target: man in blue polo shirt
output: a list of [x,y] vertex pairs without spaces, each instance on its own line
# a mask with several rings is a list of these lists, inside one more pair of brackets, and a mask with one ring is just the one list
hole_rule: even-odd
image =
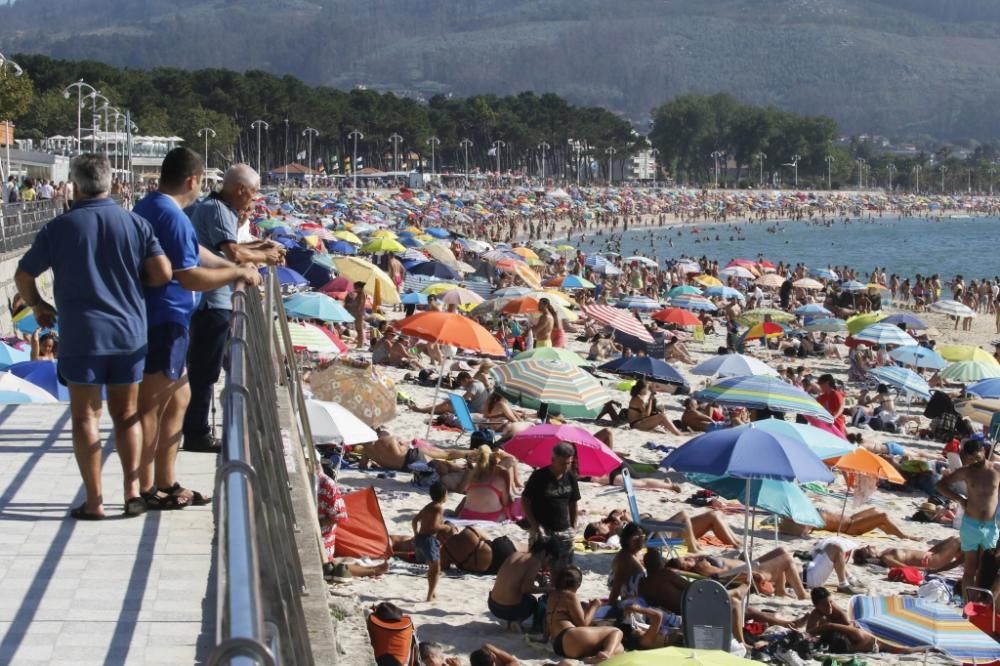
[[125,516],[144,514],[146,506],[140,495],[138,470],[143,435],[138,416],[138,385],[142,378],[147,342],[143,286],[165,285],[171,278],[171,267],[147,221],[121,208],[108,197],[111,187],[111,167],[105,156],[86,154],[73,159],[70,173],[77,192],[72,210],[44,225],[18,266],[15,279],[20,297],[32,308],[39,326],[50,327],[55,323],[55,309],[41,298],[35,279],[50,268],[53,272],[53,290],[61,331],[58,371],[61,380],[69,386],[74,451],[86,491],[86,501],[69,513],[73,519],[96,520],[104,518],[101,472],[102,439],[99,428],[102,403],[101,388],[106,386],[108,409],[114,425],[114,438],[124,475]]
[[174,509],[207,504],[211,498],[182,487],[176,478],[175,463],[183,419],[191,394],[185,370],[189,341],[189,325],[200,292],[219,288],[241,278],[254,286],[260,283],[260,275],[253,266],[240,267],[201,248],[190,220],[182,210],[196,201],[200,193],[204,170],[201,156],[182,146],[169,152],[162,162],[158,190],[151,192],[134,207],[133,212],[148,220],[172,267],[173,279],[164,286],[145,288],[148,329],[148,344],[144,378],[139,390],[139,406],[143,427],[143,454],[140,469],[140,486],[148,507],[154,509]]

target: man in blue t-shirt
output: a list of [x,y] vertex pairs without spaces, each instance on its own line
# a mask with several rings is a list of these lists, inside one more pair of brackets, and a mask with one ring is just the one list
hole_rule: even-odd
[[190,388],[184,375],[189,342],[190,319],[198,300],[198,293],[219,288],[241,278],[251,285],[259,285],[261,278],[255,266],[240,267],[201,248],[190,220],[182,210],[196,201],[200,193],[204,170],[201,156],[182,146],[169,152],[162,162],[158,190],[151,192],[134,206],[133,212],[148,220],[173,269],[173,279],[164,286],[145,288],[148,329],[148,348],[145,361],[145,374],[139,393],[139,406],[143,427],[143,454],[140,469],[140,486],[148,508],[173,509],[207,504],[211,498],[182,487],[175,477],[175,462],[184,415],[190,401]]
[[121,208],[108,197],[111,186],[111,167],[106,157],[87,153],[72,160],[71,175],[77,191],[73,210],[52,220],[41,229],[19,265],[14,278],[21,298],[32,309],[40,327],[54,326],[56,310],[41,298],[35,279],[50,268],[53,272],[54,301],[59,313],[61,335],[58,373],[61,381],[68,385],[73,425],[74,452],[86,489],[86,502],[70,511],[73,518],[95,521],[104,517],[101,471],[102,438],[99,429],[102,387],[106,387],[108,407],[114,426],[114,437],[124,476],[125,516],[144,514],[146,506],[140,495],[138,468],[143,439],[136,403],[147,348],[146,311],[142,286],[164,286],[171,278],[170,264],[147,221]]

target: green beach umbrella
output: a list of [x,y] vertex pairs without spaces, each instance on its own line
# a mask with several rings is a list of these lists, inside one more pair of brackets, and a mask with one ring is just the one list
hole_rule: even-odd
[[552,361],[559,361],[577,367],[588,365],[590,362],[585,359],[574,352],[566,349],[553,347],[542,347],[522,352],[514,356],[512,360],[523,360],[532,359]]
[[537,409],[544,403],[561,415],[572,418],[594,418],[610,397],[604,387],[591,375],[577,367],[560,361],[549,361],[533,359],[511,361],[491,371],[501,392],[510,400],[526,408]]
[[951,364],[944,369],[939,374],[940,378],[947,381],[957,383],[969,383],[976,382],[981,380],[1000,377],[1000,365],[993,363],[988,363],[981,361],[960,361]]

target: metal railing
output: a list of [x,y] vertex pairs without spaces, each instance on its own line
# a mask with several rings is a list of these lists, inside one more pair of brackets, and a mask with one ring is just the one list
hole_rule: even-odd
[[[223,431],[222,462],[216,474],[218,571],[216,645],[208,664],[289,664],[308,666],[314,664],[301,599],[307,591],[295,539],[297,530],[277,404],[275,361],[282,370],[290,365],[282,359],[277,345],[271,346],[269,332],[275,321],[263,304],[259,290],[238,286],[233,293],[233,314],[228,352],[229,364],[223,396]],[[279,319],[279,330],[287,337],[287,326]]]
[[56,216],[62,213],[62,204],[52,200],[37,201],[5,204],[0,204],[0,254],[11,252],[25,248],[31,244],[39,229]]

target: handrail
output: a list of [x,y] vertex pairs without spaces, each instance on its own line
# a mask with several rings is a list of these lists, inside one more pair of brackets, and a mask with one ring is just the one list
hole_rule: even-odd
[[48,222],[62,212],[62,203],[55,200],[41,200],[37,201],[4,204],[0,202],[0,253],[11,252],[22,249],[30,245],[38,231]]

